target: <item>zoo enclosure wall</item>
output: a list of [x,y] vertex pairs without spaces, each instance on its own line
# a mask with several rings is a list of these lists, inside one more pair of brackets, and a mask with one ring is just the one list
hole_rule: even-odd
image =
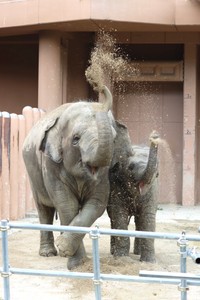
[[22,156],[22,147],[24,139],[30,129],[44,113],[43,111],[37,108],[32,108],[28,106],[23,109],[23,113],[19,115],[12,113],[11,115],[7,112],[0,112],[0,218],[15,220],[23,218],[29,213],[35,209],[35,207],[31,191]]

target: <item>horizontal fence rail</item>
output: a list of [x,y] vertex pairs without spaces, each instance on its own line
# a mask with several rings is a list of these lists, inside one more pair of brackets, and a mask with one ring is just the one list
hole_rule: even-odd
[[35,207],[24,164],[22,156],[22,146],[25,138],[31,128],[41,117],[44,113],[43,110],[26,106],[20,115],[6,112],[0,112],[0,219],[5,219],[16,220],[25,217],[26,213],[32,211]]
[[[4,300],[10,300],[10,289],[9,278],[11,274],[41,276],[50,276],[71,278],[78,279],[91,279],[94,284],[95,300],[101,300],[101,283],[104,281],[124,281],[129,282],[152,283],[167,284],[178,285],[180,292],[181,300],[187,300],[188,285],[195,286],[200,286],[200,274],[196,274],[186,273],[186,260],[187,256],[191,256],[191,251],[187,248],[188,241],[200,241],[200,235],[186,235],[184,231],[180,234],[174,233],[153,232],[149,232],[107,229],[102,229],[97,227],[91,228],[86,227],[60,226],[35,224],[31,224],[10,222],[2,219],[0,228],[2,233],[2,256],[3,266],[0,270],[4,285]],[[42,270],[26,269],[14,268],[9,265],[8,248],[8,231],[11,229],[40,230],[50,231],[71,232],[89,234],[92,241],[93,263],[93,273],[78,272]],[[101,274],[100,269],[99,244],[98,245],[100,235],[109,235],[148,238],[152,238],[176,240],[180,248],[180,272],[162,272],[140,271],[139,276],[120,275],[108,274]],[[196,254],[200,257],[200,253]]]

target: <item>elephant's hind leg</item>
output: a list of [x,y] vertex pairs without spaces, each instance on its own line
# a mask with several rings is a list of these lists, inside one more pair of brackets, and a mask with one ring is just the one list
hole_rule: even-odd
[[[57,251],[54,245],[54,239],[53,232],[51,231],[40,231],[40,245],[39,254],[46,257],[55,256],[57,255]],[[38,206],[38,211],[39,219],[41,224],[47,224],[52,225],[55,212],[55,210],[53,207],[49,207],[41,204],[39,205]]]

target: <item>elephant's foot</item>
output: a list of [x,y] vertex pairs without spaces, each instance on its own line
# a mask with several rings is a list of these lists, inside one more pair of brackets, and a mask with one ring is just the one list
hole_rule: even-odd
[[140,261],[148,262],[153,263],[157,262],[156,261],[154,250],[153,252],[147,251],[149,252],[143,251],[141,253]]
[[82,259],[72,256],[74,257],[69,257],[68,259],[67,266],[68,270],[72,270],[83,264],[84,264],[84,263],[87,259],[87,257],[83,258],[80,258]]
[[140,247],[141,251],[140,261],[150,262],[151,263],[155,263],[156,261],[155,255],[154,240],[150,239],[141,239]]
[[59,250],[60,257],[61,256],[66,257],[70,257],[74,256],[80,246],[80,245],[82,242],[82,240],[83,236],[79,234],[78,235],[67,233],[68,234],[64,233],[60,235],[59,235],[56,240],[55,243]]
[[49,231],[50,232],[45,231],[41,231],[40,234],[40,246],[39,255],[47,257],[55,256],[57,255],[57,251],[54,245],[54,239],[53,232]]
[[57,255],[57,251],[55,247],[53,246],[55,245],[42,245],[41,247],[40,245],[39,255],[42,256],[48,257],[55,256]]
[[55,242],[56,245],[59,250],[59,255],[63,257],[69,257],[73,256],[76,251],[76,249],[77,248],[73,247],[73,243],[69,243],[68,238],[63,234],[62,234],[58,236]]
[[134,264],[134,260],[129,256],[114,256],[114,259],[117,265],[118,266],[122,264],[123,265],[128,263],[129,264]]
[[129,251],[126,249],[116,249],[115,247],[115,250],[113,254],[114,257],[122,257],[127,256],[125,257],[129,256]]
[[83,264],[87,259],[86,253],[85,250],[83,243],[82,242],[78,249],[74,255],[68,258],[67,267],[70,270],[74,269],[79,266]]

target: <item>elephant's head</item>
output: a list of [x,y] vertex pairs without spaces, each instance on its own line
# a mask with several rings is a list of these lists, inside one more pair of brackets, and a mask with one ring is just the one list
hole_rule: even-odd
[[158,175],[158,160],[157,156],[158,148],[159,136],[157,132],[153,131],[150,136],[150,148],[145,146],[139,146],[135,145],[132,147],[133,151],[133,155],[129,160],[129,168],[131,179],[132,177],[134,181],[139,190],[141,195],[142,195],[146,194],[151,187],[155,179]]
[[112,118],[110,118],[108,112],[112,107],[112,95],[106,86],[104,86],[102,91],[105,97],[104,103],[89,102],[83,101],[64,105],[60,112],[56,114],[56,118],[52,118],[44,133],[40,146],[40,150],[44,152],[52,161],[58,164],[63,163],[67,171],[76,176],[82,176],[87,173],[90,176],[95,177],[101,167],[109,166],[113,152],[113,143],[115,136],[115,131],[112,125]]
[[131,182],[131,186],[136,183],[132,180],[131,175],[131,171],[129,170],[129,166],[130,160],[133,156],[133,152],[132,145],[128,130],[126,126],[118,121],[115,121],[116,139],[115,137],[114,147],[114,151],[112,159],[112,161],[109,172],[110,182],[119,186],[124,187],[124,189],[128,190],[130,186],[129,182],[130,184]]
[[117,134],[115,141],[114,148],[114,152],[110,169],[109,174],[111,183],[117,184],[123,188],[127,193],[130,192],[130,194],[138,194],[143,195],[147,193],[158,174],[157,147],[158,149],[158,134],[154,131],[150,136],[150,141],[151,143],[150,148],[145,146],[140,146],[136,145],[132,146],[131,140],[126,126],[116,121],[115,123],[115,127]]

